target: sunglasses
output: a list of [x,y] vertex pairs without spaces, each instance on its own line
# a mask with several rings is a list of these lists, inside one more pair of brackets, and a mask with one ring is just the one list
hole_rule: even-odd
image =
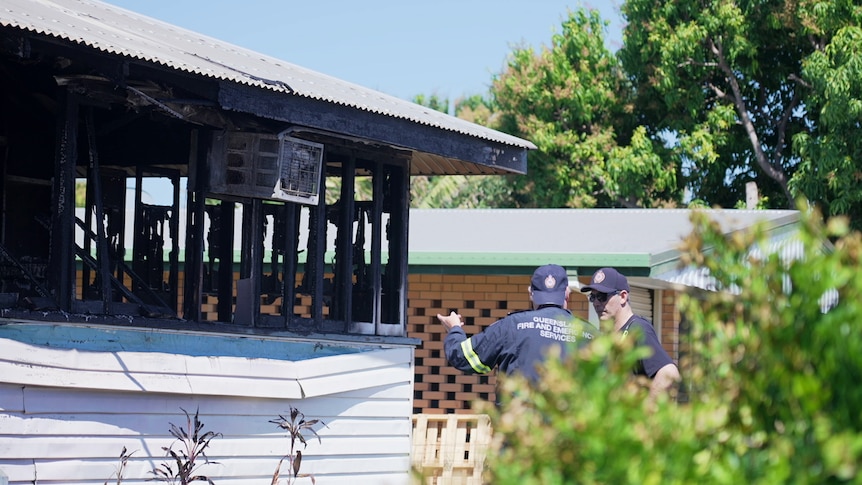
[[591,293],[589,296],[589,301],[592,302],[598,301],[602,303],[606,302],[609,298],[617,294],[619,294],[619,290],[609,293]]

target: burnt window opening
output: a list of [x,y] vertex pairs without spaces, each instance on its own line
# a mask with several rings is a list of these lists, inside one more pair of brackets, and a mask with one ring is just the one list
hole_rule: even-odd
[[[181,248],[179,206],[180,176],[178,171],[158,168],[140,169],[132,176],[127,171],[108,168],[94,170],[91,166],[86,178],[78,179],[76,186],[80,186],[86,194],[84,207],[75,210],[75,251],[80,279],[76,279],[73,310],[88,313],[116,315],[128,314],[164,318],[177,318],[179,301],[178,289],[181,276],[179,256]],[[171,187],[168,200],[152,200],[147,187],[154,183],[166,184]]]

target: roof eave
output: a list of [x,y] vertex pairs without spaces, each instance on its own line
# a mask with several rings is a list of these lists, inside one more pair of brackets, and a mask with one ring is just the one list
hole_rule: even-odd
[[527,152],[533,145],[525,142],[517,146],[417,123],[413,121],[287,93],[271,91],[227,82],[221,82],[217,101],[223,109],[245,113],[294,125],[322,130],[363,139],[414,152],[412,175],[497,174],[509,173],[524,174],[527,169]]

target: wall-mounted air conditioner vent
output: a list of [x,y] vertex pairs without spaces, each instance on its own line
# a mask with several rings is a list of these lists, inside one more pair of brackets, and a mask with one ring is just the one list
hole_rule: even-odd
[[281,134],[280,138],[279,161],[279,176],[272,194],[272,198],[314,205],[318,204],[324,145],[291,137]]
[[214,193],[243,197],[281,200],[313,205],[318,203],[322,172],[324,145],[288,136],[238,132],[228,132],[214,137],[210,158],[210,190]]

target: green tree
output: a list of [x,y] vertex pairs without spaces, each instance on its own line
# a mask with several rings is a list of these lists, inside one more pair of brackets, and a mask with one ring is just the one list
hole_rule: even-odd
[[[798,237],[802,257],[791,261],[764,250],[769,246],[763,228],[728,239],[719,225],[700,212],[693,215],[695,229],[682,246],[683,262],[708,269],[722,291],[684,295],[680,308],[690,325],[691,335],[680,343],[689,350],[681,368],[689,397],[683,404],[663,399],[650,407],[645,387],[631,376],[630,369],[638,353],[646,350],[626,347],[631,339],[621,340],[605,334],[568,361],[551,360],[535,389],[516,379],[501,380],[507,399],[500,410],[483,408],[491,414],[496,448],[488,453],[489,484],[773,484],[778,483],[819,484],[862,483],[862,389],[856,384],[862,369],[862,341],[854,336],[855,322],[862,320],[862,234],[848,231],[847,219],[832,219],[826,227],[817,212],[804,211]],[[829,238],[837,241],[829,251]]]
[[86,183],[82,182],[77,182],[76,180],[75,187],[75,207],[85,207],[86,203]]
[[676,170],[672,155],[650,139],[646,130],[638,126],[632,114],[631,89],[616,57],[605,47],[604,32],[606,25],[597,12],[580,9],[570,13],[562,25],[562,32],[554,35],[549,47],[542,47],[538,53],[528,47],[515,49],[505,71],[493,80],[492,94],[499,113],[499,130],[531,140],[539,149],[528,155],[528,173],[524,176],[506,176],[509,190],[497,190],[495,194],[503,198],[494,204],[512,207],[582,207],[655,206],[678,201],[681,192],[676,183]]
[[[822,192],[814,187],[832,175],[851,178],[858,169],[838,160],[854,155],[827,136],[830,129],[849,135],[847,127],[826,123],[825,96],[842,99],[859,90],[858,41],[838,48],[832,42],[843,28],[859,25],[860,9],[853,0],[740,0],[656,2],[652,0],[628,0],[622,7],[628,22],[624,32],[625,42],[619,56],[636,89],[637,111],[643,125],[649,126],[651,139],[669,142],[683,162],[683,173],[694,198],[729,208],[745,198],[745,184],[754,180],[770,207],[794,208],[796,194],[830,203],[837,198],[846,202],[840,183]],[[820,165],[824,152],[830,152],[827,171],[822,171]],[[838,87],[834,84],[855,71],[855,78]],[[835,208],[846,208],[839,201]]]
[[[855,228],[862,229],[862,191],[859,183],[862,178],[862,138],[859,133],[862,126],[862,26],[862,8],[848,9],[845,2],[823,3],[820,8],[812,9],[811,16],[816,18],[814,25],[823,26],[823,30],[836,32],[830,43],[807,58],[803,65],[803,77],[810,85],[810,96],[806,99],[807,108],[818,120],[810,132],[799,133],[794,139],[794,148],[802,161],[790,182],[791,188],[819,204],[828,215],[849,215]],[[851,23],[842,17],[848,13],[856,17]]]
[[489,99],[481,95],[476,94],[458,99],[455,103],[455,116],[462,119],[478,124],[489,127],[493,127],[497,126],[498,113],[496,112],[496,108]]
[[435,93],[430,95],[418,94],[411,100],[416,104],[427,107],[440,112],[449,113],[449,107],[450,103],[448,98],[442,98]]

